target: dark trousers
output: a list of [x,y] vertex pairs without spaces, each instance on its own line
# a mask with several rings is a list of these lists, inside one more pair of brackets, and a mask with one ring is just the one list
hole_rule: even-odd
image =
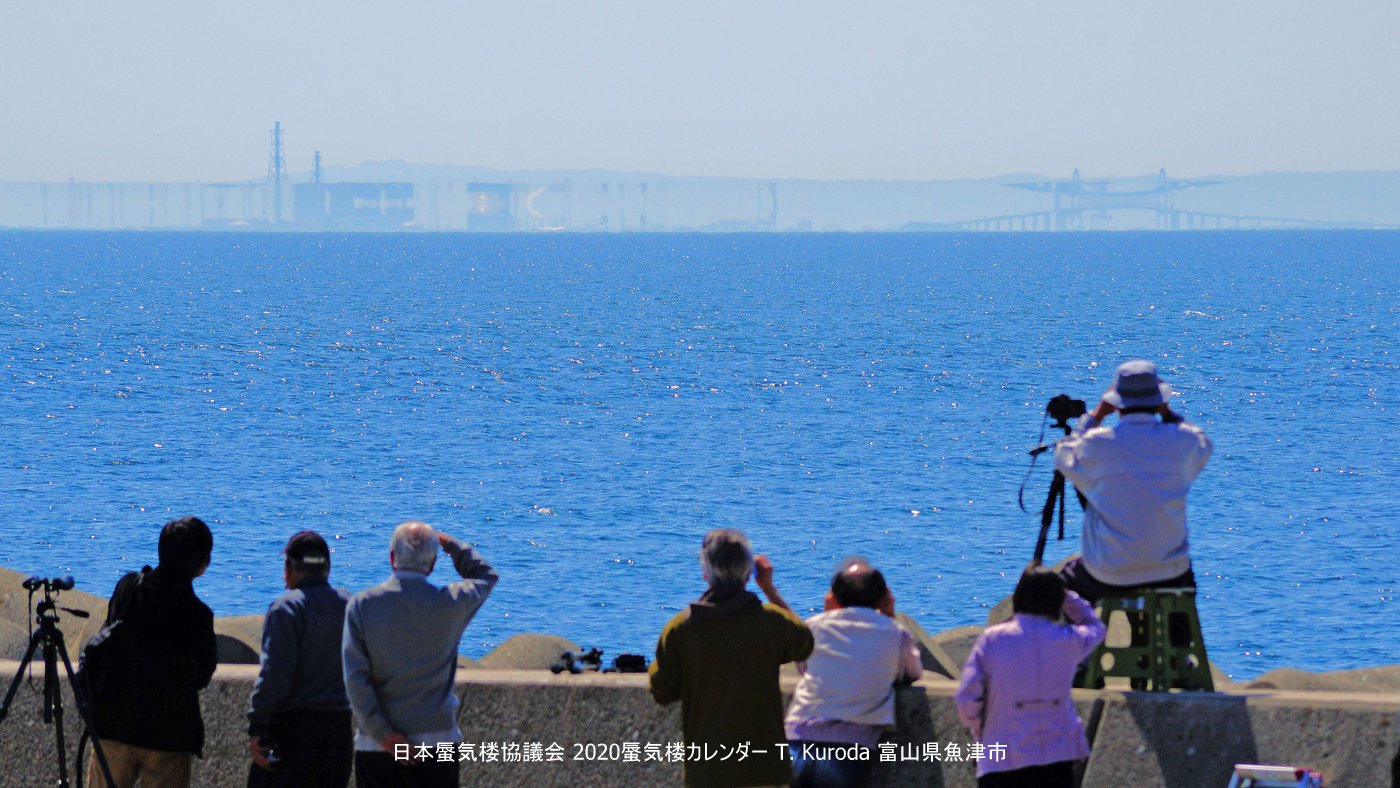
[[856,745],[846,742],[827,742],[794,740],[790,742],[789,752],[791,757],[794,776],[791,788],[857,788],[861,785],[873,762],[872,748],[860,747],[861,758],[846,758],[824,757],[838,753],[845,755],[853,754]]
[[459,788],[459,768],[457,762],[441,762],[434,760],[395,760],[392,754],[385,752],[355,751],[355,788]]
[[1082,557],[1075,557],[1066,563],[1058,573],[1069,589],[1074,591],[1089,603],[1094,604],[1106,596],[1131,596],[1137,589],[1148,588],[1172,588],[1183,587],[1196,588],[1196,582],[1192,568],[1176,577],[1125,587],[1103,583],[1093,576],[1082,563]]
[[978,788],[1074,788],[1074,761],[1061,761],[1049,764],[1033,766],[1012,770],[988,773],[978,778]]
[[251,764],[248,777],[248,788],[345,788],[350,780],[353,754],[353,733],[351,712],[293,712],[273,716],[267,736],[262,737],[264,746],[271,746],[277,762],[272,770]]

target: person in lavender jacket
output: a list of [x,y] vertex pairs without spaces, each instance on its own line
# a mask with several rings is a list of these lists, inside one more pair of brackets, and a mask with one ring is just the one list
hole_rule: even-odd
[[[978,788],[1013,786],[1073,787],[1073,764],[1089,755],[1089,743],[1071,698],[1071,684],[1077,667],[1105,637],[1106,629],[1089,604],[1072,591],[1067,591],[1063,580],[1050,569],[1035,562],[1024,570],[1013,594],[1013,619],[986,629],[975,644],[965,664],[955,698],[960,717],[976,739],[1000,757],[985,757],[978,763]],[[1058,621],[1062,611],[1069,623]]]

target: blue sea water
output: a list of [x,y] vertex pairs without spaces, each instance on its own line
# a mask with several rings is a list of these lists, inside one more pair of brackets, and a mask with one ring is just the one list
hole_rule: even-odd
[[[121,573],[154,561],[157,528],[175,514],[198,513],[215,529],[214,563],[195,587],[219,615],[260,613],[281,588],[279,549],[291,532],[312,527],[334,541],[334,582],[357,591],[386,577],[388,535],[398,520],[420,518],[479,545],[503,579],[467,633],[462,651],[477,657],[516,632],[553,632],[609,652],[650,652],[661,626],[702,589],[696,548],[711,527],[742,527],[775,563],[778,586],[798,610],[819,608],[829,572],[842,556],[860,552],[885,569],[901,607],[930,631],[982,621],[1031,556],[1039,521],[1015,501],[1048,398],[1062,391],[1093,402],[1123,359],[1150,356],[1181,394],[1176,407],[1210,433],[1217,452],[1192,493],[1189,522],[1210,657],[1237,678],[1285,665],[1317,670],[1399,662],[1400,536],[1400,233],[1319,232],[919,235],[335,235],[0,233],[0,564],[27,572],[75,574],[82,589],[105,596]],[[1051,475],[1044,462],[1031,474],[1027,504],[1037,509]],[[1050,543],[1051,561],[1077,549],[1078,517],[1071,516],[1068,541]]]

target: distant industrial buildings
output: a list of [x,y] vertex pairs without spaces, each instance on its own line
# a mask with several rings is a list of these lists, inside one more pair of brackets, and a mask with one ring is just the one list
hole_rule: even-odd
[[294,212],[287,223],[294,229],[355,231],[376,230],[400,230],[414,227],[414,186],[406,183],[310,183],[294,185]]
[[287,174],[280,123],[273,126],[268,171],[263,180],[223,183],[0,182],[0,227],[50,229],[233,230],[362,232],[436,231],[441,232],[1018,231],[1318,227],[1400,227],[1400,173],[1279,173],[1194,180],[1167,179],[1165,172],[1137,178],[1047,180],[1028,175],[957,181],[825,181],[690,177],[593,171],[511,171],[381,161],[323,172],[319,151],[309,174]]
[[25,228],[273,230],[290,231],[565,231],[770,230],[778,227],[777,184],[735,180],[692,179],[604,180],[593,178],[584,181],[528,182],[366,182],[256,183],[0,183],[0,226]]
[[1075,191],[1071,181],[1045,181],[1040,191],[1009,187],[1027,183],[1025,178],[932,182],[749,181],[737,179],[606,177],[453,181],[367,181],[283,182],[279,222],[277,193],[265,183],[0,183],[0,227],[46,229],[236,230],[363,232],[476,232],[981,231],[1354,227],[1400,227],[1400,173],[1340,173],[1336,174],[1284,174],[1218,179],[1215,186],[1155,192],[1152,179],[1116,179],[1102,190]]

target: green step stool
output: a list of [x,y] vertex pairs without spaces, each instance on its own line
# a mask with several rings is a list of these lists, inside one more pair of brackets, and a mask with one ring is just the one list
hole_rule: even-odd
[[1214,687],[1195,603],[1196,592],[1193,587],[1142,589],[1129,595],[1105,597],[1098,602],[1099,618],[1111,627],[1113,613],[1120,612],[1126,617],[1131,635],[1129,645],[1109,646],[1107,640],[1091,654],[1084,682],[1085,687],[1102,687],[1104,677],[1128,677],[1132,689],[1165,692],[1173,689],[1213,691]]

